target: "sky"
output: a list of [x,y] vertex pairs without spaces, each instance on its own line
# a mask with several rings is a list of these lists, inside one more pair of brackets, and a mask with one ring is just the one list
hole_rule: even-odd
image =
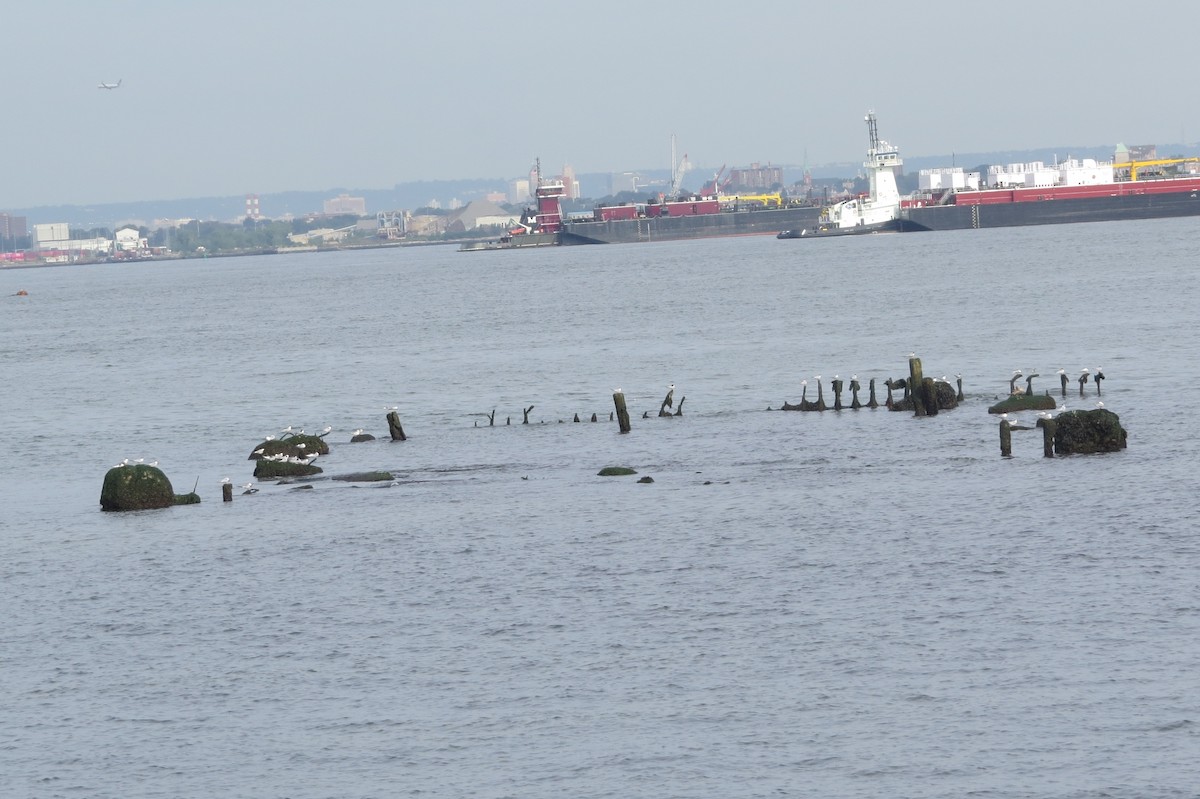
[[[658,2],[413,2],[342,0],[338,3],[202,0],[188,2],[11,0],[0,14],[4,82],[0,118],[0,209],[63,204],[89,204],[341,188],[382,189],[414,180],[520,177],[538,157],[549,175],[569,164],[580,174],[670,168],[671,139],[697,168],[862,162],[867,144],[864,114],[875,110],[881,136],[912,156],[1070,146],[1193,142],[1200,137],[1200,105],[1194,101],[1195,56],[1185,37],[1200,21],[1200,4],[1057,0],[854,2],[662,0]],[[118,91],[96,88],[121,79]]]

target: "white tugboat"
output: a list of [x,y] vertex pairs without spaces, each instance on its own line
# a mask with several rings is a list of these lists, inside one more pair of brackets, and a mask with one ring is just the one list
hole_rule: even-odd
[[869,194],[835,204],[825,209],[814,229],[790,230],[779,233],[777,238],[796,238],[821,237],[899,231],[901,227],[900,216],[900,197],[895,178],[895,172],[903,164],[897,147],[879,138],[875,113],[869,111],[866,117],[870,141],[867,160],[864,164],[869,178]]

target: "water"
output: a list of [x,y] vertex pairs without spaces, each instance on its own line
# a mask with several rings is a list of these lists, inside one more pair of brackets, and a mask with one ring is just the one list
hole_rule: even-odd
[[[1200,296],[1194,262],[1195,219],[804,242],[755,239],[465,254],[434,248],[0,272],[0,304],[1,400],[8,426],[1,532],[0,795],[18,797],[998,797],[1195,797],[1200,780],[1196,665],[1200,652],[1195,447],[1186,401],[1200,358],[1192,331]],[[1000,458],[996,423],[985,409],[1006,393],[1012,369],[1041,372],[1033,387],[1057,391],[1057,368],[1076,374],[1104,367],[1103,399],[1130,433],[1122,454],[1044,460],[1039,431],[1015,433],[1013,459]],[[908,351],[918,352],[929,375],[963,373],[967,402],[930,420],[882,410],[818,414],[765,412],[800,397],[801,379],[878,379],[905,374]],[[335,429],[326,474],[389,468],[395,484],[357,486],[321,481],[309,492],[273,485],[222,504],[219,480],[251,481],[253,445],[286,426]],[[97,505],[104,471],[124,457],[158,459],[180,493],[199,485],[200,506],[105,515]],[[409,441],[346,444],[357,426],[386,438],[385,406],[398,405]],[[608,420],[613,387],[628,394],[634,431],[623,437]],[[682,418],[652,418],[669,382],[685,400]],[[655,483],[595,476],[611,464],[631,465]],[[1072,379],[1067,407],[1094,406],[1094,385],[1082,400]]]

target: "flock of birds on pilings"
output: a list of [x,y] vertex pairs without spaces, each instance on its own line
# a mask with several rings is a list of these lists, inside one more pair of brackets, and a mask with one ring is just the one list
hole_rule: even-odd
[[[329,449],[323,441],[334,429],[326,425],[319,433],[307,434],[304,429],[288,425],[275,434],[265,436],[249,456],[251,460],[307,467],[313,466]],[[881,407],[876,395],[876,377],[869,380],[869,400],[864,403],[859,399],[861,383],[856,373],[848,380],[851,399],[849,406],[842,406],[842,393],[847,384],[837,374],[831,380],[835,400],[832,406],[826,405],[821,375],[814,375],[817,399],[808,400],[809,380],[801,380],[801,400],[794,405],[785,401],[779,410],[821,411]],[[1066,401],[1069,385],[1073,380],[1077,383],[1080,399],[1086,396],[1090,382],[1098,398],[1101,394],[1101,382],[1106,379],[1102,367],[1094,370],[1084,367],[1074,379],[1062,368],[1057,370],[1063,404],[1054,408],[1059,414],[1068,411]],[[912,387],[908,378],[888,378],[882,381],[888,392],[882,406],[890,410],[912,410]],[[954,374],[956,388],[945,375],[931,379],[937,404],[943,409],[952,408],[964,399],[962,374]],[[1033,380],[1041,375],[1036,372],[1028,374],[1016,368],[1009,379],[1009,400],[1020,398],[1049,400],[1049,390],[1040,398],[1034,395]],[[674,399],[675,385],[670,383],[657,415],[661,417],[682,416],[683,396],[677,404]],[[393,440],[403,440],[403,430],[399,429],[398,406],[385,406]],[[159,462],[125,458],[111,468],[139,466],[157,467]],[[988,411],[999,414],[1001,422],[1011,429],[1024,429],[1008,414],[1016,411],[999,412],[995,405]],[[359,428],[351,432],[351,443],[373,440],[374,436]],[[613,388],[613,400],[621,413],[624,409],[624,391],[620,388]],[[244,496],[257,493],[260,489],[252,481],[239,486]],[[1052,420],[1056,415],[1042,409],[1037,415],[1039,420]],[[523,408],[523,424],[529,424],[529,415],[534,405]],[[223,491],[232,486],[232,478],[226,477],[220,481]],[[487,418],[490,426],[495,424],[495,410],[481,415]],[[1103,408],[1103,401],[1096,401],[1095,408]],[[645,411],[641,418],[650,418],[651,412]],[[593,413],[590,421],[597,422],[597,415]],[[910,369],[913,364],[914,355],[910,354]],[[894,392],[904,392],[898,399]],[[581,421],[577,413],[573,421]],[[319,468],[308,474],[321,472]],[[610,412],[609,421],[615,416]],[[310,445],[314,438],[316,446]]]

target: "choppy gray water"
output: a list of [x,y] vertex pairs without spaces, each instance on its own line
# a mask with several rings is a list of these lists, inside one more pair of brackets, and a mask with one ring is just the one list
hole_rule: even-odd
[[[732,240],[469,254],[434,248],[0,272],[0,301],[1,403],[7,427],[0,538],[0,795],[7,797],[1097,797],[1200,796],[1200,577],[1192,381],[1200,369],[1195,219],[814,241]],[[986,413],[1016,368],[1041,372],[1034,389],[1057,389],[1056,370],[1104,367],[1103,400],[1129,431],[1129,449],[1114,455],[1043,460],[1040,432],[1016,433],[1013,459],[1000,458],[996,421]],[[963,373],[967,403],[930,420],[882,410],[816,414],[765,412],[799,396],[801,379],[900,376],[914,350],[930,375]],[[251,480],[251,446],[288,425],[315,430],[333,425],[327,475],[375,467],[396,471],[397,485],[362,487],[324,481],[303,493],[272,485],[222,504],[219,479]],[[198,481],[202,505],[134,514],[102,514],[97,503],[104,471],[124,457],[158,459],[181,493]],[[357,426],[386,438],[384,406],[398,405],[409,441],[346,444]],[[614,386],[626,390],[634,418],[629,436],[607,421]],[[682,418],[650,419],[670,382],[686,400]],[[632,465],[655,483],[595,476],[610,464]],[[1081,400],[1073,381],[1067,407],[1092,407],[1096,392]]]

